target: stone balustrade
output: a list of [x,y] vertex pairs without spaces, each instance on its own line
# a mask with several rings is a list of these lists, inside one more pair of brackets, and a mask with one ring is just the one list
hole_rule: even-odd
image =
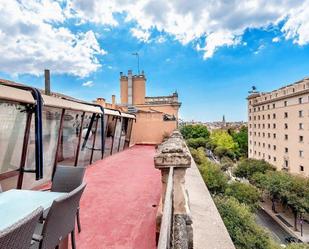
[[166,194],[170,169],[173,168],[173,181],[172,190],[170,194],[172,195],[172,204],[171,231],[168,231],[171,237],[169,240],[167,248],[180,249],[184,249],[193,248],[193,241],[192,222],[189,205],[189,198],[185,186],[185,179],[186,169],[191,166],[191,156],[180,132],[175,130],[170,137],[158,146],[156,154],[154,158],[155,167],[161,171],[162,181],[162,191],[161,200],[157,215],[157,234],[160,231],[162,218],[164,214],[162,210],[164,210],[164,205],[168,205],[163,200],[169,200],[169,198],[165,198]]

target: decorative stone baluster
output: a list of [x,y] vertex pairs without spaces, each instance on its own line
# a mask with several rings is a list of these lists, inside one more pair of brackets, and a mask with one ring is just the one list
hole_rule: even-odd
[[174,239],[173,244],[174,248],[181,248],[183,249],[188,248],[189,241],[193,240],[187,236],[192,234],[191,227],[192,222],[190,218],[188,199],[185,188],[185,179],[186,169],[191,166],[191,157],[189,152],[179,131],[174,131],[171,137],[158,146],[157,152],[154,159],[155,165],[156,168],[161,170],[162,180],[162,186],[161,205],[158,210],[157,219],[157,226],[160,227],[160,224],[166,191],[167,181],[170,167],[174,167],[173,186],[173,231],[174,231],[173,235]]

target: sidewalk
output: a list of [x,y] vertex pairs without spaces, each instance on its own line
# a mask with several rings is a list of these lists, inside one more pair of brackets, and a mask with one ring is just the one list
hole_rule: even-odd
[[265,202],[260,203],[261,208],[262,208],[286,231],[293,236],[303,241],[308,243],[309,241],[309,224],[305,222],[303,224],[303,236],[301,236],[300,228],[300,224],[298,220],[298,230],[300,231],[294,231],[294,218],[292,213],[288,211],[284,211],[279,205],[276,205],[276,209],[277,213],[272,212],[272,204],[270,200],[265,200]]

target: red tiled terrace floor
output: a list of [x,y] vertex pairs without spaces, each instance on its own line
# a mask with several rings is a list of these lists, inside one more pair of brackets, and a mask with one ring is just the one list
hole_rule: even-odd
[[154,168],[153,159],[155,151],[154,146],[134,146],[134,147],[99,161],[88,167],[85,178],[87,186],[81,201],[81,214],[82,232],[76,236],[78,249],[155,249],[155,218],[157,208],[152,205],[158,205],[161,191],[161,180],[160,171]]

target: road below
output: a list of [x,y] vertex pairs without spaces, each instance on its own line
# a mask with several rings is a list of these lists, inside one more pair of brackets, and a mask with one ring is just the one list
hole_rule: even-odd
[[262,209],[258,209],[256,213],[256,220],[258,224],[267,229],[270,233],[274,240],[281,244],[288,244],[285,242],[285,238],[291,235],[284,230],[277,222],[273,220],[271,216],[270,216]]

